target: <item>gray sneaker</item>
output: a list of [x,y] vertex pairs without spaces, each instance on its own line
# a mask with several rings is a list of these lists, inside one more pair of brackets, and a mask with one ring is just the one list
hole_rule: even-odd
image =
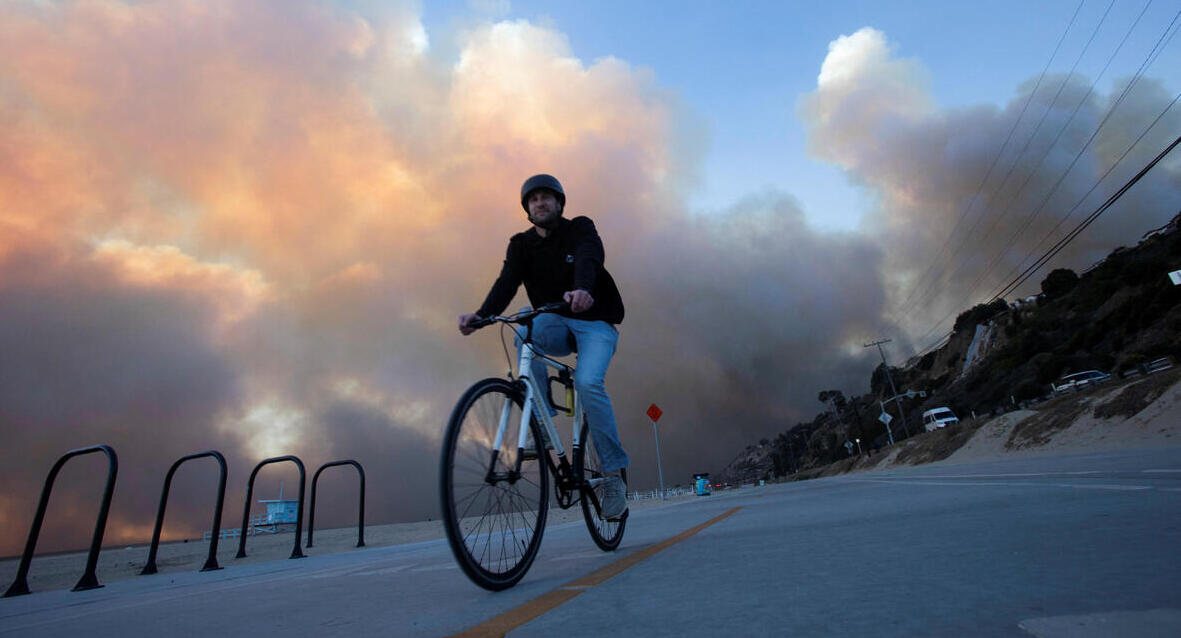
[[601,504],[600,517],[608,521],[618,521],[628,509],[626,497],[626,484],[618,473],[607,474],[603,486]]

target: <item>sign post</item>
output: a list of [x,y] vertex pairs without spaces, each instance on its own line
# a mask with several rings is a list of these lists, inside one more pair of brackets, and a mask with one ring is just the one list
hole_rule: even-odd
[[886,427],[890,445],[894,445],[894,441],[890,427],[890,423],[894,418],[884,410],[884,404],[880,402],[881,410],[882,410],[878,420],[882,422]]
[[653,425],[655,438],[659,480],[661,496],[662,500],[666,498],[663,480],[658,428],[657,429],[657,422],[663,413],[659,407],[653,403],[646,412]]

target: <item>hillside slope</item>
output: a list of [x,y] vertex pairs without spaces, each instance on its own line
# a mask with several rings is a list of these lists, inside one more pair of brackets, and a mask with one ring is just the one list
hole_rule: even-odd
[[[1110,372],[1114,380],[1138,378],[1147,362],[1164,357],[1174,362],[1181,362],[1181,286],[1173,285],[1166,273],[1181,268],[1181,219],[1181,214],[1132,248],[1120,248],[1081,275],[1061,269],[1050,272],[1042,283],[1040,295],[1011,302],[998,300],[963,311],[943,346],[888,371],[900,393],[916,392],[886,407],[894,417],[889,430],[878,420],[882,403],[891,397],[885,367],[879,366],[871,372],[870,393],[846,399],[839,391],[822,391],[817,399],[827,408],[811,421],[796,424],[765,444],[749,446],[716,476],[719,481],[733,483],[807,473],[851,458],[845,443],[859,440],[862,451],[869,453],[889,447],[891,434],[896,443],[922,433],[921,412],[936,407],[950,407],[965,423],[939,435],[964,440],[965,432],[995,417],[1024,408],[1059,415],[1062,402],[1051,393],[1051,383],[1068,373],[1094,369]],[[1059,416],[1054,418],[1073,424],[1073,417]]]
[[985,419],[970,420],[938,430],[916,435],[879,452],[850,457],[824,465],[777,477],[764,471],[770,465],[771,447],[753,448],[719,474],[718,481],[736,484],[762,479],[799,480],[852,472],[934,463],[967,463],[989,461],[1008,457],[1080,453],[1164,446],[1181,446],[1181,367],[1101,386],[1086,391],[1057,397],[1030,409],[1024,409]]

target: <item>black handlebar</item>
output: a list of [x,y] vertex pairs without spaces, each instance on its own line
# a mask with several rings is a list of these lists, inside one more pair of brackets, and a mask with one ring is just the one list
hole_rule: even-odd
[[547,304],[509,316],[492,316],[479,318],[467,325],[474,329],[479,329],[497,322],[514,323],[524,323],[543,313],[555,312],[569,308],[569,304],[562,302],[556,302]]

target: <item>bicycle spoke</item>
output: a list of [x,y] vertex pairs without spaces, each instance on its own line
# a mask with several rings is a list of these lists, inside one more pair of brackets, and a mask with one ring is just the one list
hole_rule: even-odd
[[[488,380],[469,390],[459,411],[453,414],[445,443],[443,487],[444,522],[453,551],[466,574],[479,585],[489,589],[502,589],[518,581],[535,557],[544,523],[544,508],[548,506],[547,466],[542,461],[520,465],[517,428],[521,417],[520,393],[516,387],[502,381]],[[492,448],[498,433],[502,435],[502,445],[497,449]],[[503,418],[506,427],[504,432],[498,432]]]

